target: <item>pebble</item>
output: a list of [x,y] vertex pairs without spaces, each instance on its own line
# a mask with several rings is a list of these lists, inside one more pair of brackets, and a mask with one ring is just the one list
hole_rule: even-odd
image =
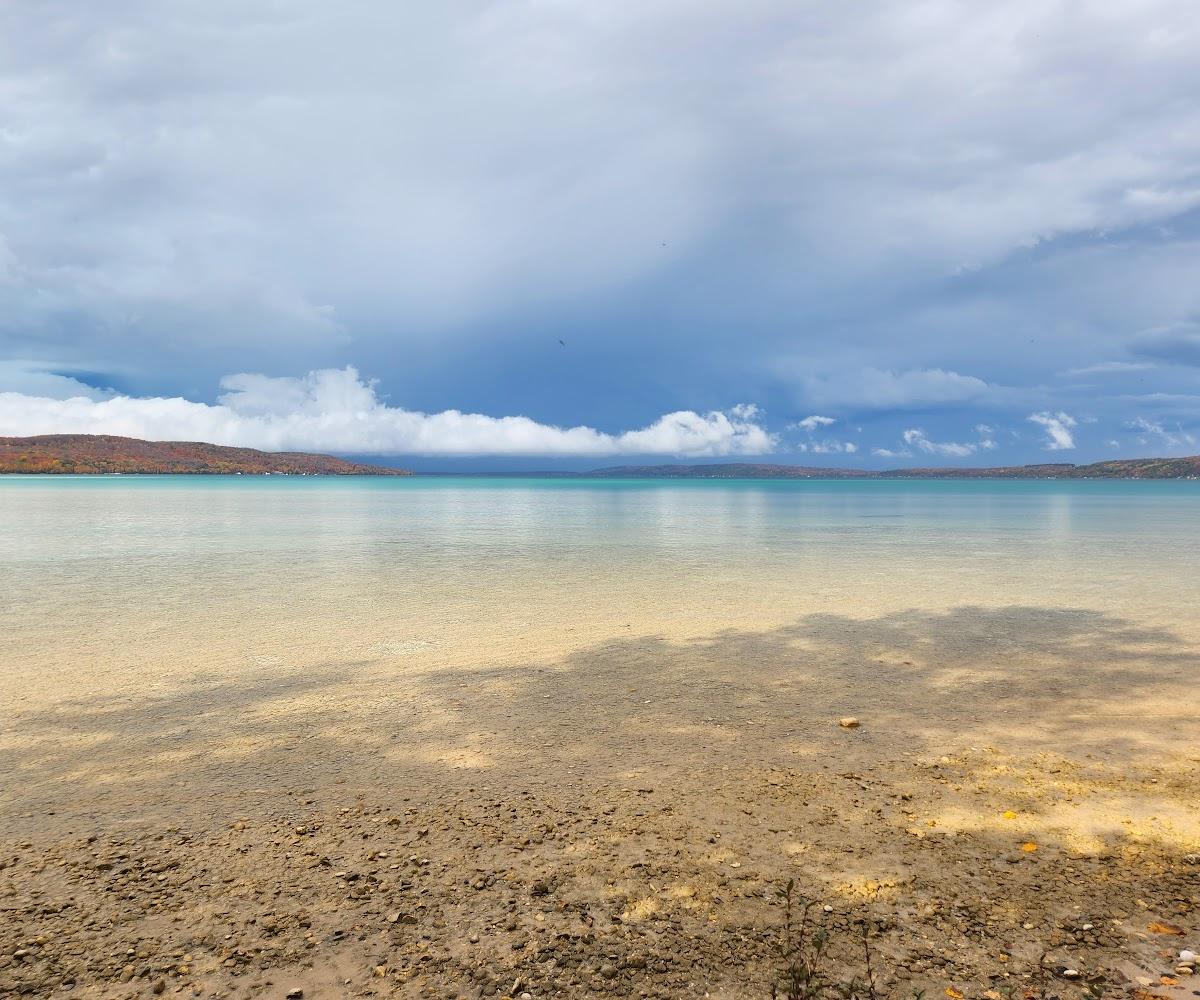
[[854,729],[860,727],[861,723],[856,717],[844,717],[839,720],[839,727],[846,729]]
[[[663,819],[640,800],[632,799],[635,789],[623,791],[638,808],[623,801],[619,819],[592,834],[598,815],[613,815],[613,808],[596,805],[574,811],[525,794],[510,820],[508,807],[493,809],[486,803],[477,806],[474,799],[459,804],[461,823],[450,809],[447,825],[433,827],[424,845],[430,858],[402,855],[413,833],[391,831],[401,823],[391,824],[382,808],[332,837],[322,821],[298,825],[286,818],[270,826],[263,841],[257,836],[264,823],[258,816],[247,825],[252,834],[246,838],[223,838],[221,848],[240,851],[241,840],[249,840],[254,853],[245,861],[232,854],[228,874],[217,864],[200,872],[204,890],[216,894],[227,888],[233,894],[227,903],[222,897],[219,916],[210,927],[212,942],[193,941],[180,931],[174,941],[136,936],[113,938],[111,965],[105,965],[105,976],[128,983],[134,980],[141,991],[164,982],[158,976],[169,975],[162,992],[188,996],[195,986],[174,976],[197,975],[210,964],[218,966],[216,980],[205,987],[232,989],[230,976],[250,976],[267,1000],[286,987],[286,964],[293,968],[310,963],[322,953],[302,950],[323,948],[332,941],[337,949],[358,949],[354,956],[370,976],[372,968],[380,985],[409,965],[428,981],[426,996],[458,997],[462,990],[449,990],[447,981],[466,971],[475,985],[470,988],[485,996],[504,992],[500,977],[512,964],[530,965],[529,977],[514,984],[509,996],[522,1000],[546,997],[590,990],[606,995],[683,996],[688,976],[712,975],[705,963],[717,966],[726,961],[722,948],[728,935],[740,933],[744,921],[763,919],[766,935],[778,933],[774,914],[757,902],[764,894],[774,901],[778,891],[779,866],[759,850],[752,870],[731,851],[717,854],[699,846],[738,843],[739,826],[728,828],[724,840],[718,833],[704,834],[702,824],[689,834],[674,830],[679,818],[664,810]],[[663,948],[654,926],[612,916],[611,925],[602,908],[593,916],[582,903],[570,902],[574,881],[586,886],[594,874],[570,848],[571,836],[607,837],[618,829],[630,836],[644,837],[645,863],[637,863],[637,878],[653,878],[649,886],[661,911],[653,919],[667,919],[673,948]],[[170,870],[172,884],[188,884],[174,873],[178,856],[171,844],[161,845],[172,856],[143,860],[125,844],[119,844],[104,849],[117,860],[103,863],[117,874],[96,876],[89,854],[64,872],[67,880],[78,880],[100,892],[111,892],[137,906],[137,895],[145,890],[159,927],[165,916],[158,908],[165,891],[157,883]],[[944,979],[969,970],[967,962],[951,959],[952,951],[937,951],[961,926],[981,930],[986,915],[956,910],[959,899],[954,889],[945,889],[945,901],[939,901],[921,923],[932,936],[928,948],[902,969],[929,973],[930,977]],[[824,776],[816,771],[810,779],[798,771],[781,784],[795,788],[815,820],[812,858],[822,858],[821,850],[842,850],[841,842],[830,837],[846,819],[830,809],[825,820],[818,811],[826,805],[822,796],[847,786],[827,790]],[[1078,923],[1086,912],[1106,913],[1098,927],[1107,928],[1116,891],[1101,904],[1083,892],[1091,873],[1080,870],[1084,863],[1077,862],[1064,878],[1069,902],[1079,901],[1073,917],[1059,916],[1064,946],[1077,931],[1099,934],[1091,923]],[[5,994],[5,974],[23,976],[22,985],[43,965],[45,936],[34,939],[39,947],[25,941],[25,936],[10,935],[0,959],[0,994]],[[838,942],[855,931],[851,919],[866,903],[819,904],[815,911],[829,915],[818,920]],[[1110,971],[1117,946],[1104,944],[1101,953],[1086,955],[1087,973],[1055,964],[1057,975],[1073,984],[1060,983],[1060,992],[1083,985],[1083,977]],[[259,890],[257,865],[272,862],[271,844],[280,860],[289,862],[289,899]],[[698,882],[700,900],[711,899],[713,906],[729,902],[730,932],[721,923],[708,930],[704,922],[708,909],[691,911],[698,890],[682,884],[689,880]],[[1195,983],[1195,950],[1179,950],[1173,968],[1169,949],[1156,953],[1162,970],[1189,975],[1188,985]],[[762,815],[775,836],[795,838],[791,811],[773,817],[765,805],[755,804],[755,812],[743,810],[747,816]],[[530,861],[514,863],[507,872],[501,854],[514,844],[540,845],[545,832],[546,849],[530,851]],[[398,863],[410,856],[410,864],[385,864],[389,850],[358,850],[358,833],[366,840],[369,834],[390,847],[390,854]],[[917,875],[916,887],[927,885],[939,890],[937,860],[930,854],[925,875]],[[461,935],[459,890],[469,892],[471,909],[468,935]],[[1171,897],[1187,890],[1176,878],[1190,875],[1194,869],[1172,870],[1165,893]],[[354,903],[343,912],[341,902],[352,885],[371,900],[367,903]],[[615,848],[601,855],[604,866],[615,872],[625,861]],[[1127,887],[1122,883],[1121,905],[1133,896],[1133,887],[1149,892],[1136,877],[1131,877]],[[312,850],[297,849],[293,834],[310,833]],[[415,828],[424,819],[413,810],[405,813],[403,825]],[[994,979],[1008,971],[989,962],[983,971]],[[1032,931],[1043,922],[1054,923],[1050,916],[1016,925]],[[296,987],[283,994],[290,1000],[304,1000],[306,990]],[[914,797],[895,786],[891,798],[907,802]],[[1114,862],[1097,862],[1101,875],[1117,870]],[[854,851],[862,862],[871,849],[853,845]],[[715,878],[707,890],[701,880],[707,876],[715,868]],[[0,866],[26,864],[23,860],[0,859]],[[321,904],[329,899],[336,899],[336,914]],[[263,983],[260,972],[285,977]],[[849,729],[858,727],[857,718],[839,721]],[[476,868],[475,863],[501,866],[495,871]],[[701,934],[713,933],[711,941],[691,934],[699,927]],[[485,822],[484,833],[463,833]],[[192,876],[186,864],[180,867],[179,876]],[[1172,943],[1176,950],[1187,938],[1177,936]],[[476,948],[460,949],[464,936]],[[388,948],[388,965],[381,964],[383,948]],[[497,847],[490,854],[486,846],[493,838]],[[672,849],[666,842],[667,835],[679,843]],[[983,993],[983,997],[999,1000],[999,993]],[[6,960],[19,943],[15,961]],[[1058,863],[1053,856],[1046,864],[1048,870]],[[490,890],[476,895],[467,887]],[[389,923],[389,928],[378,928],[380,918]],[[530,896],[549,896],[547,900],[530,900]],[[560,837],[567,850],[553,844]],[[525,817],[533,809],[536,821]],[[410,930],[396,924],[418,925]],[[72,919],[72,913],[65,913],[61,920]],[[626,950],[635,947],[644,949],[641,953]],[[1008,923],[1006,915],[995,924]],[[305,895],[313,895],[311,908]],[[161,847],[152,844],[155,856]],[[330,923],[337,917],[341,927]],[[1001,953],[1001,963],[1010,956]],[[392,909],[399,902],[404,909]]]

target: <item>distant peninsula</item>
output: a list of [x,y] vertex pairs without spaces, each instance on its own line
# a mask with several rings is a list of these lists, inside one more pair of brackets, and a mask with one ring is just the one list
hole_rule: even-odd
[[[410,470],[359,463],[327,455],[293,452],[276,453],[195,442],[154,442],[120,436],[75,434],[28,437],[0,437],[0,474],[205,474],[367,476],[413,476]],[[483,476],[542,475],[558,478],[585,479],[854,479],[1200,479],[1200,456],[1112,460],[1083,465],[1056,463],[984,468],[926,467],[874,470],[761,463],[733,463],[626,465],[583,471],[549,471],[542,473],[487,473]]]
[[242,474],[246,475],[411,476],[411,471],[357,463],[326,455],[288,452],[274,453],[195,442],[154,442],[117,436],[74,434],[17,438],[0,436],[0,474]]
[[1105,461],[1086,465],[1055,463],[1002,467],[967,468],[947,467],[922,467],[877,471],[840,468],[748,463],[723,463],[684,465],[622,466],[594,470],[580,475],[595,478],[659,478],[682,479],[718,478],[759,479],[1200,479],[1200,455],[1180,458],[1149,458]]

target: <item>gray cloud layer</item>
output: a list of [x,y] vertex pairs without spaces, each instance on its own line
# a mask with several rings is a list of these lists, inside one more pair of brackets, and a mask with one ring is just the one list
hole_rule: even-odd
[[[506,357],[532,358],[548,326],[617,379],[631,368],[654,368],[669,400],[639,399],[641,412],[664,413],[686,391],[701,410],[738,398],[768,397],[781,422],[817,410],[881,415],[931,409],[954,411],[955,428],[922,418],[932,441],[954,441],[978,419],[1076,410],[1081,399],[1116,426],[1138,416],[1129,396],[1169,394],[1171,421],[1197,423],[1194,316],[1200,312],[1200,20],[1189,0],[1122,0],[1066,5],[1024,0],[999,5],[891,0],[867,7],[767,1],[566,6],[542,1],[420,5],[113,0],[106,4],[12,3],[0,9],[0,357],[0,387],[32,392],[55,372],[97,367],[147,394],[203,391],[226,371],[302,372],[357,362],[386,385],[463,406],[482,405],[454,396],[464,370],[483,372]],[[495,404],[520,413],[544,391],[535,373]],[[574,393],[596,413],[616,405],[608,393]]]

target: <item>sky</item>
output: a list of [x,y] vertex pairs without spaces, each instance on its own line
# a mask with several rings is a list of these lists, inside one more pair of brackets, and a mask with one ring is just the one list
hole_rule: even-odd
[[1013,0],[1000,4],[889,0],[853,5],[800,0],[604,3],[528,0],[416,4],[255,0],[17,0],[0,6],[0,435],[96,433],[377,456],[418,468],[586,467],[642,461],[779,461],[820,466],[989,465],[1200,453],[1200,23],[1193,0]]

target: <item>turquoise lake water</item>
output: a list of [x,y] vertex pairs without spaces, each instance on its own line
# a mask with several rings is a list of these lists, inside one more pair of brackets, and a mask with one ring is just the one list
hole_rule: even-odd
[[332,658],[425,657],[430,663],[554,654],[623,632],[691,639],[730,629],[769,628],[822,612],[863,619],[915,609],[1069,607],[1190,631],[1200,627],[1200,482],[608,480],[449,478],[123,477],[0,477],[0,605],[5,621],[0,653],[8,672],[77,671],[84,660],[100,679],[138,671],[235,669],[238,664],[327,662]]

